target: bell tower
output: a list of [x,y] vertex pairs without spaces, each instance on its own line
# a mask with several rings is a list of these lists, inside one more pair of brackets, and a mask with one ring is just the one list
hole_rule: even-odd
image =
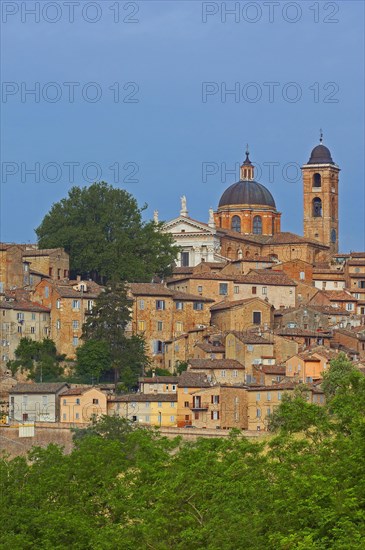
[[340,169],[333,161],[329,149],[323,145],[323,135],[321,130],[320,135],[320,144],[313,148],[308,163],[302,166],[303,189],[304,199],[304,237],[316,240],[321,243],[330,247],[330,251],[333,255],[338,252],[339,234],[338,199],[339,173]]

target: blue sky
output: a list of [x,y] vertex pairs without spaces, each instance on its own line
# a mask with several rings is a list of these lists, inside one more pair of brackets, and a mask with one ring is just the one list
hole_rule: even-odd
[[[342,251],[365,249],[364,202],[364,7],[363,1],[329,2],[223,2],[175,1],[104,2],[75,2],[73,20],[67,2],[2,2],[2,126],[1,241],[35,242],[34,231],[52,204],[66,196],[71,185],[88,185],[95,176],[130,191],[141,204],[148,203],[147,217],[157,209],[162,220],[172,219],[179,213],[181,195],[186,194],[190,217],[207,222],[209,206],[215,208],[224,189],[238,179],[238,163],[243,160],[245,147],[249,143],[251,160],[259,166],[260,176],[256,178],[270,189],[281,212],[283,230],[302,234],[302,188],[297,168],[308,160],[311,149],[318,143],[319,129],[323,127],[324,143],[330,148],[334,160],[340,167],[340,247]],[[240,9],[233,14],[224,13],[236,5]],[[36,95],[25,94],[31,88],[36,89]]]

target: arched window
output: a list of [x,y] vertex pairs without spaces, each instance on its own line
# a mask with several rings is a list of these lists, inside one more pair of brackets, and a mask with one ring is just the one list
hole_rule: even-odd
[[321,175],[319,173],[315,173],[313,176],[313,187],[321,187]]
[[320,198],[316,197],[317,198],[314,198],[312,202],[313,208],[313,217],[322,217],[322,202]]
[[253,233],[256,234],[262,234],[262,220],[260,216],[255,216],[253,219]]
[[231,229],[236,232],[241,232],[241,221],[239,217],[240,216],[233,216],[231,223]]

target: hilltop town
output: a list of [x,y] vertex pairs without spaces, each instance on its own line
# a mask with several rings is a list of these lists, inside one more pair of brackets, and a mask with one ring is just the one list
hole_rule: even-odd
[[[72,372],[82,340],[83,329],[106,285],[80,275],[70,276],[70,255],[62,248],[41,248],[37,245],[6,243],[0,244],[0,356],[2,422],[10,424],[45,423],[63,423],[68,426],[83,426],[103,415],[117,416],[145,426],[229,430],[233,428],[249,432],[267,431],[272,414],[284,396],[304,387],[309,402],[323,405],[325,398],[321,385],[323,375],[339,352],[343,352],[361,373],[365,373],[365,252],[339,253],[339,169],[322,139],[303,166],[303,236],[281,231],[281,214],[270,191],[255,179],[254,168],[248,153],[241,167],[240,179],[225,190],[215,211],[209,209],[208,224],[189,217],[186,197],[182,196],[180,215],[163,224],[161,231],[170,236],[178,249],[177,259],[168,277],[155,277],[149,282],[126,281],[130,317],[124,329],[127,339],[137,335],[144,339],[149,373],[141,372],[133,391],[118,388],[112,381],[90,380],[83,384],[73,382]],[[71,376],[53,380],[29,380],[26,367],[13,371],[9,367],[17,357],[16,350],[25,338],[34,342],[53,341]],[[158,211],[153,222],[158,225]]]

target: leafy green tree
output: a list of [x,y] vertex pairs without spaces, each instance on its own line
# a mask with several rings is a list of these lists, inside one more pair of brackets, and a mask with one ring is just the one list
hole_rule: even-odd
[[177,256],[177,250],[170,235],[161,232],[162,223],[142,222],[142,214],[146,207],[140,208],[133,196],[124,190],[115,188],[103,181],[87,187],[73,187],[69,192],[68,197],[54,204],[36,231],[40,248],[63,247],[70,255],[70,265],[73,272],[91,275],[94,280],[104,283],[112,280],[149,281],[155,275],[164,276],[170,272],[170,268]]
[[18,346],[15,351],[15,360],[9,362],[9,366],[14,375],[20,369],[23,373],[24,369],[28,374],[28,378],[37,382],[48,382],[61,380],[64,372],[61,363],[66,356],[57,354],[55,343],[49,339],[45,339],[42,341],[35,341],[28,338],[22,338]]
[[171,376],[171,372],[169,370],[157,367],[158,368],[152,368],[148,369],[145,373],[145,376],[150,377],[154,376],[152,375],[159,376]]
[[82,337],[86,343],[93,341],[99,343],[108,349],[107,359],[114,374],[114,384],[120,384],[120,389],[129,390],[138,387],[138,376],[142,375],[149,362],[145,349],[145,341],[140,335],[127,335],[126,330],[131,317],[131,307],[132,301],[128,298],[125,286],[121,283],[113,283],[97,297],[92,313],[84,324]]
[[111,361],[110,350],[107,342],[103,340],[97,340],[91,339],[84,342],[76,351],[76,359],[75,374],[82,382],[89,383],[97,383],[102,375],[111,370]]

